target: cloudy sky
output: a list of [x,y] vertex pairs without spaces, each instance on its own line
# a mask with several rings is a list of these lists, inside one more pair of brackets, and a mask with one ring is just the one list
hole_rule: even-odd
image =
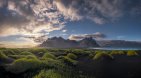
[[98,40],[100,39],[121,40],[141,41],[141,35],[140,37],[141,31],[141,0],[0,0],[0,46],[13,47],[26,47],[33,46],[39,43],[40,43],[50,37],[59,36],[60,36],[66,39],[78,40],[82,39],[86,37],[92,37]]

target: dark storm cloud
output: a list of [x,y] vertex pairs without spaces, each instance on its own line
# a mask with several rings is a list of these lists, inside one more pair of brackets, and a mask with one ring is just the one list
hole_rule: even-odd
[[[109,20],[113,20],[117,17],[121,16],[122,15],[121,12],[120,5],[122,0],[59,0],[60,2],[60,6],[58,3],[58,7],[61,8],[62,8],[61,5],[64,5],[62,6],[66,7],[63,11],[65,14],[69,16],[69,12],[68,15],[67,13],[69,11],[71,10],[73,15],[77,15],[77,16],[74,16],[72,20],[74,19],[78,19],[78,16],[79,14],[80,19],[83,18],[89,19],[94,21],[95,23],[102,24]],[[64,10],[66,10],[68,11],[65,11]],[[71,14],[70,16],[71,17]]]
[[[90,19],[96,22],[97,23],[102,23],[108,20],[113,19],[122,15],[123,14],[122,11],[125,10],[138,10],[141,6],[141,1],[139,0],[127,0],[129,1],[121,0],[0,0],[0,7],[1,5],[0,11],[1,21],[6,21],[9,16],[9,21],[11,21],[11,23],[16,23],[13,21],[18,21],[17,24],[20,20],[22,22],[29,21],[27,17],[28,16],[34,18],[35,13],[34,9],[35,5],[38,5],[38,7],[41,7],[42,4],[47,6],[42,6],[42,9],[46,9],[47,10],[41,11],[36,11],[40,15],[37,15],[37,17],[40,16],[43,18],[45,18],[44,14],[50,12],[56,12],[57,10],[56,8],[65,13],[63,13],[65,17],[69,17],[73,19],[78,19],[83,17],[86,18]],[[54,1],[56,4],[52,5]],[[69,14],[69,12],[72,12],[72,14]],[[49,7],[51,4],[52,6],[53,7]],[[38,9],[42,10],[41,9],[41,8]],[[50,9],[47,9],[48,7]],[[12,10],[11,8],[12,6]],[[15,10],[16,8],[16,12]],[[11,17],[13,18],[10,18]]]
[[119,17],[126,15],[130,15],[132,12],[132,14],[134,13],[136,14],[137,12],[140,16],[141,14],[141,1],[139,0],[58,0],[57,6],[61,9],[61,8],[64,10],[61,10],[64,14],[65,15],[69,17],[70,17],[71,20],[76,20],[81,19],[83,18],[92,20],[96,23],[98,24],[102,24],[108,22],[114,21],[119,19]]

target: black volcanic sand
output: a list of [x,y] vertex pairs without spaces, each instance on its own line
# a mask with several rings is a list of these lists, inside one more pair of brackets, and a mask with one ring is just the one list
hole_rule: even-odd
[[98,78],[141,78],[141,57],[139,56],[133,56],[129,57],[129,56],[120,55],[118,56],[113,56],[116,58],[112,60],[104,59],[96,60],[92,60],[92,59],[86,56],[83,56],[78,59],[78,62],[79,60],[77,67],[75,67],[79,70],[83,71],[83,74],[87,74],[86,73],[91,76]]

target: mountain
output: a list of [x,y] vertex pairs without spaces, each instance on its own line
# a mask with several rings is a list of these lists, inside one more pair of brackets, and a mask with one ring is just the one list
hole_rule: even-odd
[[133,41],[118,40],[98,40],[96,42],[93,38],[89,37],[90,38],[85,38],[79,41],[73,40],[65,39],[61,37],[51,37],[53,38],[49,38],[41,44],[40,43],[39,47],[52,48],[82,48],[97,47],[110,47],[125,48],[141,48],[141,42]]
[[84,39],[79,41],[79,46],[82,47],[99,47],[99,46],[96,42],[92,37],[88,37],[90,38],[84,38]]
[[124,48],[141,48],[141,42],[133,41],[117,40],[100,40],[96,42],[102,47],[118,47],[121,48],[119,47]]
[[86,38],[82,40],[78,41],[72,40],[66,39],[68,40],[61,38],[63,37],[51,37],[53,38],[49,38],[41,44],[40,43],[39,47],[52,48],[82,48],[95,47],[99,47],[99,46],[93,38]]

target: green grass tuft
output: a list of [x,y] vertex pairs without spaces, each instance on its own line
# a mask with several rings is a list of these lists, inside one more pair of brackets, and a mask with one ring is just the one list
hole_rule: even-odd
[[62,59],[60,60],[69,65],[75,65],[79,62],[66,56],[63,56],[58,58]]
[[31,69],[35,69],[40,67],[41,62],[39,60],[35,59],[32,59],[22,58],[17,60],[16,60],[10,65],[6,68],[6,70],[11,72],[14,73],[21,73]]
[[130,50],[127,52],[127,56],[137,56],[138,54],[136,51]]
[[56,59],[56,58],[53,54],[49,53],[45,53],[42,58],[42,59],[46,59],[51,58],[52,59]]
[[3,59],[7,59],[8,57],[2,52],[0,52],[0,59],[2,60]]
[[47,70],[42,70],[39,74],[34,77],[35,78],[67,78],[65,77],[61,74],[61,73],[56,70],[54,70],[52,69],[53,70],[49,69],[51,70],[45,71]]
[[94,57],[93,59],[96,60],[100,59],[104,59],[108,58],[109,59],[113,59],[115,58],[111,55],[107,53],[103,52],[98,52]]
[[67,57],[73,59],[77,59],[78,58],[75,54],[71,53],[69,53],[68,52]]
[[112,55],[125,55],[125,52],[123,51],[116,51],[116,50],[109,53]]
[[30,52],[21,52],[20,55],[34,55]]

